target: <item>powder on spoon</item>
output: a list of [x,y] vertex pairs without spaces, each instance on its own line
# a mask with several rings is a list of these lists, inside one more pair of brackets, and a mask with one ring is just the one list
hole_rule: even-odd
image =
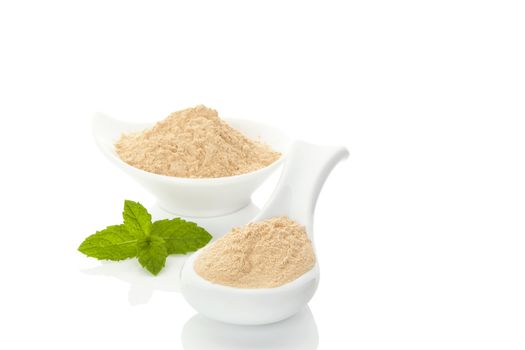
[[191,178],[212,178],[238,175],[254,171],[269,165],[280,157],[280,153],[274,151],[267,145],[250,139],[220,119],[216,110],[200,105],[195,107],[175,112],[151,128],[138,133],[124,134],[115,145],[116,151],[120,158],[128,164],[146,171],[162,175]]
[[205,248],[195,261],[194,268],[199,275],[210,282],[240,288],[270,288],[280,286],[294,280],[313,268],[315,262],[315,258],[312,245],[306,233],[305,227],[286,217],[276,217],[264,221],[251,223],[241,228],[235,228],[211,245]]

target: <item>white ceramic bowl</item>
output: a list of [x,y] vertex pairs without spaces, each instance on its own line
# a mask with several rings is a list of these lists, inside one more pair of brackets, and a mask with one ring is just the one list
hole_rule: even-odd
[[128,123],[113,119],[103,114],[98,113],[93,116],[92,126],[94,137],[99,148],[108,159],[123,170],[156,197],[161,208],[166,211],[180,216],[191,217],[208,217],[224,215],[238,211],[251,203],[251,195],[281,164],[284,160],[289,143],[289,139],[279,130],[265,124],[247,120],[237,119],[224,119],[227,123],[253,140],[257,140],[265,143],[275,150],[282,153],[281,158],[267,167],[246,174],[217,178],[184,178],[167,176],[150,173],[132,166],[121,160],[117,154],[114,146],[122,133],[136,132],[151,127],[153,123],[146,124]]

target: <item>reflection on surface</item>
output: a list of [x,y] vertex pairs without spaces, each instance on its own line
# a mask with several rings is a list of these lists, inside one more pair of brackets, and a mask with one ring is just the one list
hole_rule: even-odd
[[163,270],[157,276],[153,276],[143,269],[136,259],[130,259],[118,262],[106,261],[102,262],[101,265],[91,269],[83,270],[84,273],[96,276],[106,276],[113,277],[130,284],[128,296],[129,304],[134,305],[145,304],[150,300],[155,290],[169,292],[180,292],[179,275],[187,256],[169,256],[166,261],[166,265]]
[[[185,261],[189,255],[172,255],[167,258],[166,265],[162,271],[156,276],[150,274],[140,266],[136,259],[130,259],[118,262],[103,261],[100,266],[91,269],[83,270],[84,273],[96,276],[110,276],[130,284],[130,289],[128,295],[128,300],[131,305],[146,304],[150,299],[155,291],[176,292],[180,292],[180,272]],[[212,234],[214,240],[222,236],[233,227],[243,225],[250,221],[260,210],[253,203],[233,214],[219,217],[207,218],[184,218],[198,223]],[[164,211],[156,205],[150,210],[153,220],[157,220],[169,218],[174,218],[175,216]]]
[[184,350],[250,350],[254,349],[267,350],[316,350],[319,342],[317,327],[311,312],[308,307],[289,319],[273,324],[260,326],[237,326],[211,320],[199,314],[191,318],[184,326],[181,337]]

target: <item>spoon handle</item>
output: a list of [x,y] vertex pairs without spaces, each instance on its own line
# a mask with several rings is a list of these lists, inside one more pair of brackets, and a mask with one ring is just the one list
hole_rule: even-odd
[[306,226],[308,234],[312,240],[313,218],[316,202],[322,187],[327,177],[338,162],[348,157],[349,153],[345,147],[339,146],[320,146],[301,141],[297,141],[292,144],[288,153],[280,179],[273,193],[268,201],[254,221],[264,220],[272,217],[285,215],[294,220]]

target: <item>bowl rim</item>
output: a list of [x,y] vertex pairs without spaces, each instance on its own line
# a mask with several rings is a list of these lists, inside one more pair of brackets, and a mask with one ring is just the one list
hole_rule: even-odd
[[[284,150],[280,151],[281,155],[278,159],[266,166],[253,171],[241,174],[221,177],[208,177],[198,178],[180,177],[158,174],[141,169],[131,165],[122,160],[115,152],[115,144],[111,143],[113,148],[112,153],[106,146],[101,144],[95,135],[95,142],[100,150],[112,161],[116,161],[116,164],[126,170],[132,171],[142,176],[146,176],[155,177],[159,180],[166,182],[176,183],[207,184],[212,183],[216,184],[236,182],[240,180],[259,175],[267,172],[281,165],[286,158],[291,141],[290,137],[285,133],[279,129],[271,125],[254,120],[239,118],[220,118],[227,122],[244,122],[254,124],[275,130],[280,133],[285,141],[285,145]],[[157,122],[128,122],[106,116],[115,121],[128,124],[133,124],[143,130],[154,125]],[[254,140],[249,137],[235,127],[233,127],[251,140]]]

